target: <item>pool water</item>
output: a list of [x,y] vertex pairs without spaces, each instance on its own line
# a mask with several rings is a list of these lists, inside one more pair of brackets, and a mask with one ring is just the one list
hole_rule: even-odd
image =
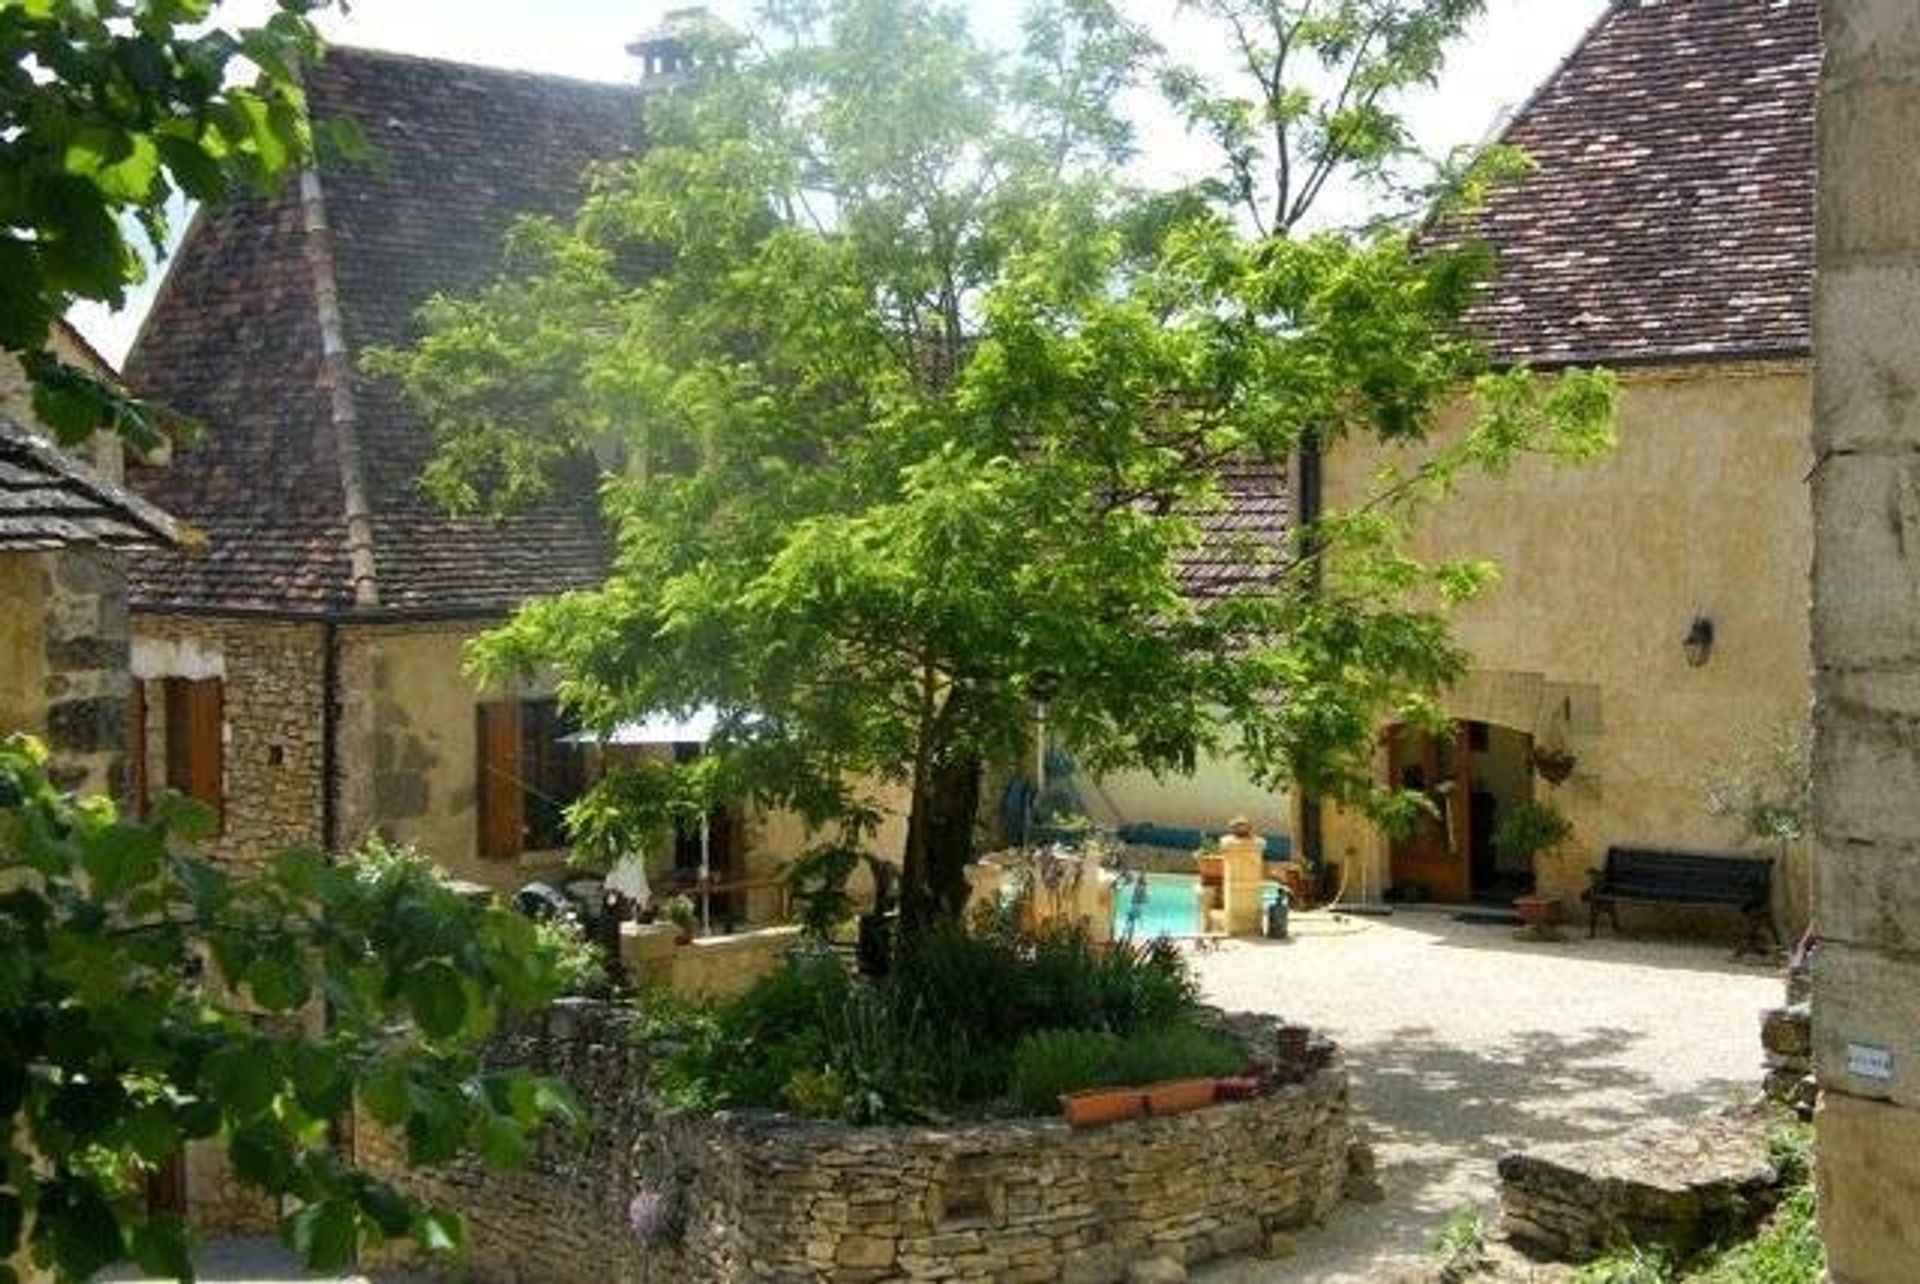
[[[1200,881],[1197,874],[1172,874],[1148,873],[1137,883],[1129,883],[1115,890],[1113,936],[1145,940],[1161,937],[1191,937],[1200,933]],[[1262,899],[1263,906],[1275,900],[1279,889],[1269,885],[1263,888]]]

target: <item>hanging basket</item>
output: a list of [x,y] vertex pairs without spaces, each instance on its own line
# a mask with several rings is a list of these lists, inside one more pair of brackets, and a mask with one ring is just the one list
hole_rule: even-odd
[[1537,775],[1551,785],[1559,785],[1570,777],[1577,763],[1577,757],[1567,749],[1548,746],[1535,746],[1532,757],[1533,766]]

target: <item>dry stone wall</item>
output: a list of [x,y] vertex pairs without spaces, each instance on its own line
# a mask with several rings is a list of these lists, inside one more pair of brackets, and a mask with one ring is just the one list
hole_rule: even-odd
[[358,1129],[357,1156],[466,1215],[470,1250],[459,1278],[525,1284],[694,1281],[1123,1280],[1131,1264],[1163,1257],[1191,1263],[1256,1249],[1272,1234],[1323,1219],[1341,1199],[1351,1141],[1346,1071],[1337,1053],[1303,1079],[1266,1097],[1170,1117],[1075,1130],[1056,1120],[983,1121],[940,1127],[856,1128],[754,1110],[697,1118],[658,1115],[646,1095],[647,1055],[632,1039],[632,1014],[614,1005],[564,1003],[505,1037],[497,1055],[568,1079],[595,1122],[586,1138],[550,1137],[526,1171],[504,1175],[464,1165],[430,1175],[407,1172],[403,1146],[375,1128]]
[[165,784],[165,699],[157,680],[170,677],[223,679],[223,822],[220,834],[205,845],[210,855],[232,862],[257,862],[286,847],[321,842],[323,801],[324,655],[322,625],[252,619],[204,619],[137,613],[134,622],[134,677],[148,682],[147,755],[149,778],[157,788]]

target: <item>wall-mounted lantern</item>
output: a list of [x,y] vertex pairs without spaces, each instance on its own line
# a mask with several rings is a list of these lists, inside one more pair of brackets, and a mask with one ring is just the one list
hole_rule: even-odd
[[1700,614],[1694,620],[1682,644],[1687,663],[1694,668],[1703,667],[1709,660],[1715,642],[1715,629],[1712,619]]

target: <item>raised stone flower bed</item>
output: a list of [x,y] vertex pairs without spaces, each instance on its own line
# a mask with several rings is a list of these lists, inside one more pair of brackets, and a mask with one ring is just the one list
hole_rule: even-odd
[[[607,1005],[569,1004],[505,1040],[506,1058],[567,1078],[600,1125],[587,1139],[553,1138],[526,1172],[501,1176],[468,1166],[421,1184],[468,1216],[470,1248],[463,1278],[567,1284],[612,1281],[1124,1280],[1131,1264],[1160,1257],[1191,1263],[1259,1249],[1271,1234],[1320,1220],[1341,1201],[1351,1146],[1347,1074],[1338,1053],[1323,1046],[1316,1067],[1264,1096],[1171,1116],[1076,1129],[1057,1119],[982,1120],[942,1127],[853,1127],[760,1110],[659,1118],[645,1098],[645,1058],[624,1033],[630,1015]],[[1272,1022],[1234,1017],[1231,1026],[1256,1047],[1273,1048]],[[398,1148],[368,1132],[362,1155],[405,1169]]]

